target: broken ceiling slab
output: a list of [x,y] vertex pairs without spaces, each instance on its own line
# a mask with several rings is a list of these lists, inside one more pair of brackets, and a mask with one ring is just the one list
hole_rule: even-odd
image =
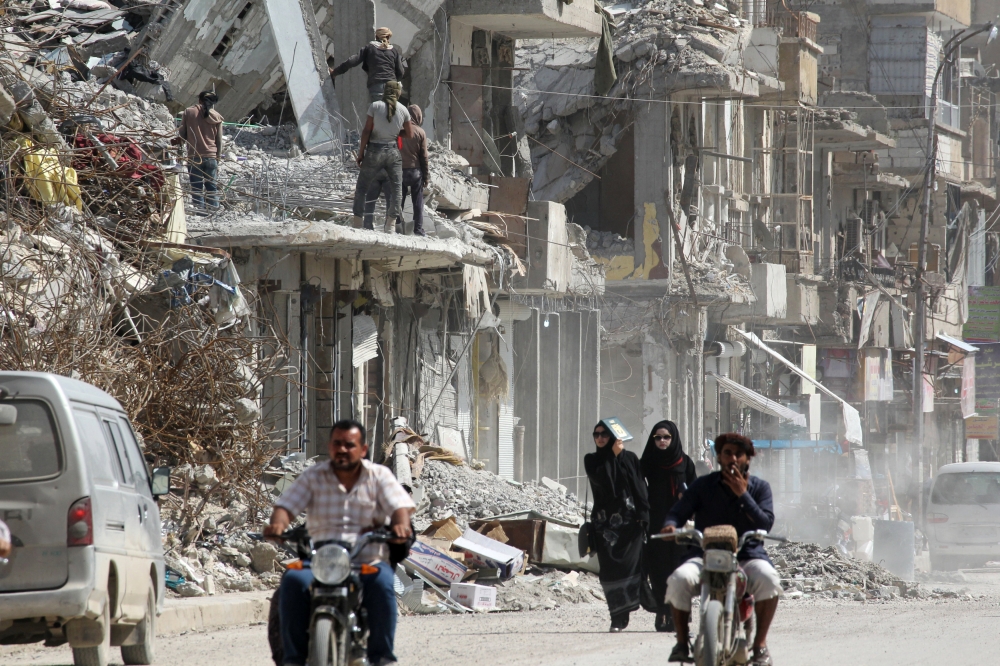
[[189,220],[188,233],[198,244],[226,248],[270,248],[310,250],[331,258],[347,258],[378,262],[391,272],[451,266],[460,263],[487,265],[494,261],[495,254],[483,248],[475,247],[456,239],[442,239],[394,234],[352,228],[327,221],[311,222],[292,220],[281,222],[250,215],[237,222],[203,218]]
[[582,2],[565,3],[561,0],[507,0],[500,4],[493,0],[455,0],[450,7],[451,18],[479,29],[496,32],[515,39],[575,37],[599,37],[602,32],[602,15],[595,10],[594,3]]
[[896,174],[887,172],[880,172],[875,174],[862,172],[869,169],[868,165],[858,164],[859,169],[855,171],[849,171],[845,170],[839,173],[834,173],[835,182],[839,185],[845,185],[866,186],[870,188],[908,189],[911,185],[910,180]]
[[321,41],[312,3],[308,1],[266,0],[265,4],[287,87],[304,148],[311,154],[336,154],[340,152],[344,130],[339,117],[339,108],[332,78],[326,75],[325,67],[319,68],[317,63],[325,63],[326,55],[321,49]]
[[489,208],[489,188],[473,180],[460,177],[456,174],[444,174],[436,170],[428,187],[429,199],[436,203],[438,209],[462,211],[476,209],[485,210]]

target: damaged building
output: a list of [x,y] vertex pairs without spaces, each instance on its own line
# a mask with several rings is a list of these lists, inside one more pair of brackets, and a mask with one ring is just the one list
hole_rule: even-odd
[[[20,117],[33,118],[36,71],[73,80],[103,102],[117,95],[166,125],[204,89],[216,90],[227,136],[226,157],[219,166],[224,211],[208,217],[186,215],[176,196],[169,200],[172,237],[157,227],[157,240],[231,262],[214,279],[247,296],[247,325],[276,336],[262,348],[274,367],[254,390],[271,447],[284,453],[321,454],[324,428],[348,415],[365,421],[379,456],[399,417],[435,443],[512,481],[553,479],[579,492],[589,427],[600,417],[615,414],[636,435],[664,417],[676,421],[690,455],[711,465],[710,439],[737,430],[759,442],[762,469],[784,504],[826,506],[831,498],[806,493],[871,470],[871,515],[905,504],[910,490],[946,462],[997,458],[996,396],[976,389],[975,359],[1000,340],[1000,312],[989,311],[1000,247],[991,223],[995,210],[995,51],[982,9],[967,1],[938,6],[873,1],[866,5],[642,0],[620,3],[457,0],[301,0],[187,0],[153,5],[121,0],[96,9],[24,6],[10,14],[5,49],[20,73],[7,89]],[[327,72],[369,43],[375,26],[387,25],[405,61],[402,102],[421,105],[431,153],[424,238],[350,228],[356,149],[370,96],[359,68],[332,79]],[[183,182],[177,154],[162,146],[146,156]],[[58,140],[40,115],[32,133]]]

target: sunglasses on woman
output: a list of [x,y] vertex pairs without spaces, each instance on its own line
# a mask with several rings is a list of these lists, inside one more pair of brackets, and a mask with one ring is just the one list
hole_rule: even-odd
[[610,436],[610,433],[607,431],[594,431],[593,436],[595,439],[600,438],[605,438]]
[[672,440],[672,436],[670,435],[654,435],[654,440],[657,441],[668,441]]

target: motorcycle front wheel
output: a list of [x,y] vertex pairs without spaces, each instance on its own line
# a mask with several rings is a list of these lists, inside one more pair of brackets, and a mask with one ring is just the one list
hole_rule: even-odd
[[347,657],[340,634],[342,629],[332,617],[324,615],[316,617],[311,630],[308,662],[308,666],[346,666]]
[[722,603],[716,600],[712,600],[708,602],[702,617],[702,624],[699,630],[701,647],[701,652],[697,655],[697,666],[721,666],[724,653],[720,640],[722,631],[723,608]]

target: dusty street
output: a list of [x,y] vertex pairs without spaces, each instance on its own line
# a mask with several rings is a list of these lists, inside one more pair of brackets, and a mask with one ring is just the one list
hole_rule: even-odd
[[[960,666],[994,665],[1000,661],[1000,588],[972,583],[963,586],[973,597],[930,601],[853,602],[845,600],[791,600],[781,606],[772,634],[772,650],[778,665],[797,666],[941,665]],[[397,638],[398,654],[402,664],[466,665],[473,658],[489,657],[490,663],[518,665],[547,664],[558,666],[593,664],[664,664],[673,638],[654,633],[651,614],[637,613],[625,634],[608,635],[606,611],[601,606],[579,605],[544,611],[468,616],[401,617]],[[163,666],[217,665],[270,666],[264,627],[256,626],[159,638],[157,663]],[[73,663],[68,648],[0,647],[0,664],[7,666],[39,665],[60,666]]]

